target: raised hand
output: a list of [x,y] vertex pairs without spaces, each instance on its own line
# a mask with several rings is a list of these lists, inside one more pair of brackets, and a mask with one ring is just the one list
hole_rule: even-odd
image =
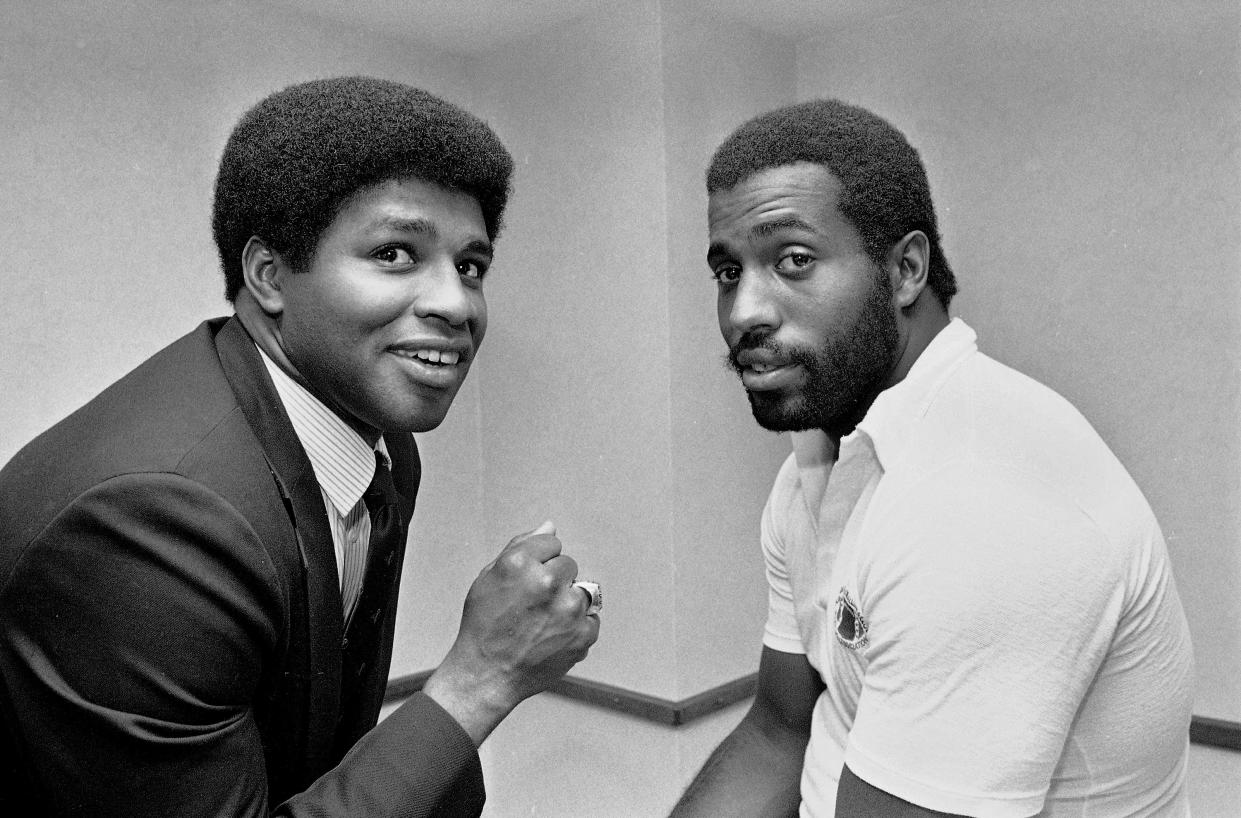
[[479,744],[520,701],[546,689],[586,655],[598,636],[600,622],[597,615],[587,615],[587,595],[572,585],[577,573],[576,561],[564,554],[553,525],[549,522],[511,540],[494,561],[482,570],[467,593],[459,633],[448,654],[424,687],[425,693],[446,709]]

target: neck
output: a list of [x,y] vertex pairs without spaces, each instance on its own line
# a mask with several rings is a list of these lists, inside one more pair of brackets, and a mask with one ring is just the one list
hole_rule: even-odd
[[256,345],[283,371],[342,419],[373,447],[377,444],[381,435],[380,431],[362,424],[322,395],[300,372],[289,359],[281,341],[278,317],[268,314],[244,287],[235,298],[234,305],[236,315]]
[[838,453],[840,439],[853,431],[862,420],[879,394],[903,380],[926,348],[933,340],[950,322],[949,316],[938,300],[928,293],[898,315],[898,343],[893,364],[886,377],[857,404],[854,411],[829,428],[823,428],[835,453]]
[[924,314],[916,314],[919,308],[916,303],[911,309],[914,313],[903,327],[900,334],[902,347],[896,363],[884,385],[884,389],[891,387],[903,380],[922,353],[934,339],[951,321],[947,312],[935,299],[934,308],[924,310]]

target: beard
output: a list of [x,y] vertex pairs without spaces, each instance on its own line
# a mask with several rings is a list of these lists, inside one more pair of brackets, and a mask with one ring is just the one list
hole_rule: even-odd
[[836,436],[847,434],[862,418],[892,370],[899,345],[899,335],[892,303],[892,288],[887,276],[877,269],[873,286],[852,325],[830,334],[819,349],[790,348],[774,341],[770,330],[746,333],[730,351],[727,362],[739,374],[743,371],[736,357],[742,350],[763,348],[802,366],[806,374],[803,389],[793,393],[779,390],[747,392],[755,420],[764,428],[773,431],[800,431],[817,428]]

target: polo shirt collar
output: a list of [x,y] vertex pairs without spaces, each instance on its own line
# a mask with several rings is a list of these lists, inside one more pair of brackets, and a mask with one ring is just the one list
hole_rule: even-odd
[[307,454],[319,485],[339,515],[347,515],[363,496],[375,473],[375,452],[379,450],[386,462],[390,462],[382,436],[374,448],[333,411],[286,373],[259,348],[260,354],[299,440]]
[[[900,455],[913,430],[913,423],[925,414],[942,386],[961,363],[977,351],[976,334],[961,318],[954,318],[929,343],[900,382],[880,393],[854,431],[841,440],[841,455],[868,440],[881,464],[889,464]],[[792,444],[807,497],[822,497],[835,457],[825,433],[819,429],[792,433]]]

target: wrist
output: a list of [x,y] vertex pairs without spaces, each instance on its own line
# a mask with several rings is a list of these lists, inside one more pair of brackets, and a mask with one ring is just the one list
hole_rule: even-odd
[[487,673],[479,674],[457,670],[447,661],[432,673],[424,685],[423,692],[457,721],[474,742],[475,746],[480,746],[493,729],[510,713],[517,703],[509,693],[506,685]]

